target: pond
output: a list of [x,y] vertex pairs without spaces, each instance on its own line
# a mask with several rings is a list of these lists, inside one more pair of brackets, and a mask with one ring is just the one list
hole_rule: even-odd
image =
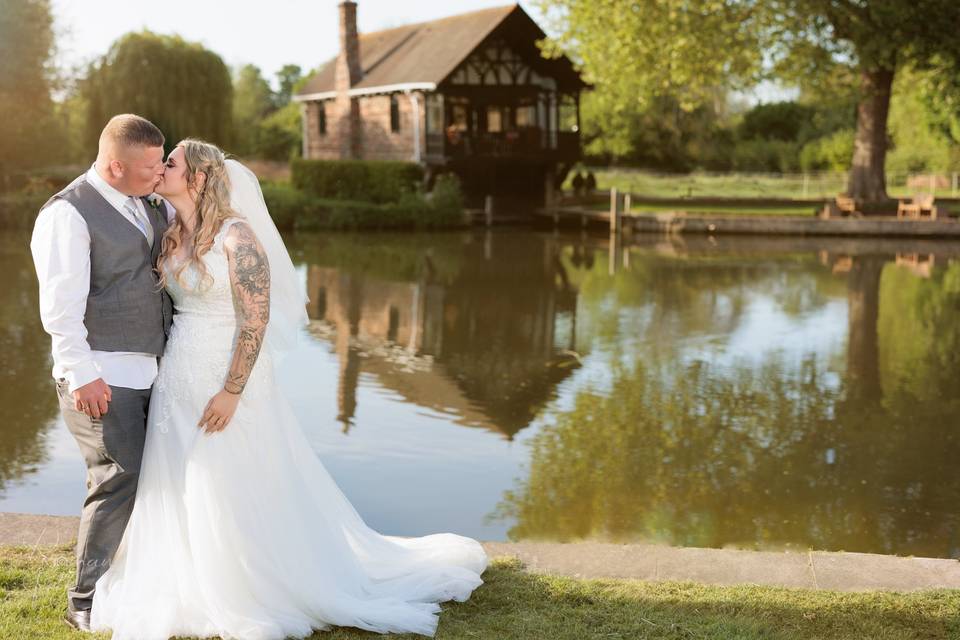
[[[405,536],[450,531],[485,540],[597,540],[711,547],[838,550],[960,558],[960,244],[899,240],[636,237],[626,246],[611,246],[606,237],[503,228],[426,234],[300,234],[286,238],[311,299],[311,324],[279,378],[315,450],[364,519],[380,532]],[[38,320],[36,282],[25,233],[0,233],[3,287],[0,291],[0,511],[78,515],[85,492],[84,467],[75,443],[59,417],[50,371],[49,340]]]

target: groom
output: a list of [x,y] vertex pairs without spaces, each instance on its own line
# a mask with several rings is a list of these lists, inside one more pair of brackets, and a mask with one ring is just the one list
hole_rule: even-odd
[[146,417],[151,390],[172,318],[172,304],[166,292],[157,290],[158,278],[155,269],[168,214],[153,208],[145,197],[152,192],[164,170],[163,152],[164,136],[156,126],[140,116],[125,114],[112,117],[101,133],[97,158],[92,167],[44,204],[37,217],[30,245],[40,286],[40,313],[43,326],[52,339],[53,375],[62,416],[79,447],[87,467],[87,495],[82,507],[76,550],[76,584],[67,591],[68,601],[65,622],[87,632],[95,584],[112,562],[133,507],[145,439]]

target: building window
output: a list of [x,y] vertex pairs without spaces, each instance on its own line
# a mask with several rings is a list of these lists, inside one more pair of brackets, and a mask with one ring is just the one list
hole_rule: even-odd
[[443,129],[444,107],[442,94],[428,94],[426,98],[426,127],[427,133],[440,133]]
[[469,127],[468,122],[468,108],[466,104],[457,103],[452,105],[451,110],[451,125],[447,128],[451,128],[458,131],[467,131]]
[[503,120],[500,106],[487,106],[486,120],[487,118],[487,131],[493,133],[500,133],[503,129]]
[[399,101],[395,94],[390,94],[390,122],[391,132],[397,133],[400,129]]
[[326,135],[327,131],[326,115],[325,102],[317,102],[317,122],[319,134],[320,136]]
[[523,104],[518,106],[516,112],[516,123],[518,128],[537,127],[536,112],[536,107],[531,104]]

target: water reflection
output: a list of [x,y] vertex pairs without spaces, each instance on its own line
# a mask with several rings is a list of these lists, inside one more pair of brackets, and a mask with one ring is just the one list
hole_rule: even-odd
[[45,439],[57,412],[56,397],[50,373],[49,339],[42,329],[38,308],[38,285],[29,250],[29,234],[0,233],[0,272],[4,277],[0,292],[0,352],[4,355],[0,369],[0,483],[0,491],[11,481],[33,472],[46,461]]
[[381,382],[399,392],[409,402],[456,413],[464,425],[485,427],[512,439],[554,396],[556,385],[578,366],[576,335],[576,291],[560,258],[561,245],[549,237],[498,237],[493,252],[490,236],[450,235],[425,245],[415,237],[397,237],[382,243],[371,243],[369,238],[298,238],[307,272],[310,317],[316,320],[310,331],[332,342],[339,360],[337,418],[347,433],[356,409],[356,391],[361,368],[375,374]]
[[743,307],[766,293],[783,302],[807,299],[815,304],[784,304],[784,314],[793,315],[816,307],[837,287],[806,261],[813,278],[781,278],[790,271],[791,258],[780,258],[781,268],[765,273],[763,259],[741,266],[708,263],[711,254],[665,259],[659,250],[642,260],[633,255],[630,270],[616,275],[630,283],[614,291],[625,291],[636,280],[652,286],[632,300],[639,307],[654,305],[641,328],[649,337],[666,334],[661,317],[683,296],[684,336],[712,327],[722,338],[707,351],[678,339],[641,345],[626,358],[610,353],[611,382],[607,388],[578,390],[571,410],[556,412],[531,442],[530,474],[499,504],[496,516],[514,521],[510,538],[650,540],[688,546],[800,547],[953,557],[960,556],[960,524],[955,507],[960,485],[952,463],[960,453],[960,403],[955,398],[955,379],[960,370],[960,261],[943,260],[947,267],[917,273],[913,263],[897,263],[892,255],[827,255],[825,274],[846,278],[847,344],[845,360],[772,347],[752,359],[741,353],[724,361],[724,337],[742,321]]
[[[402,536],[449,530],[485,539],[571,539],[652,540],[681,545],[836,549],[946,557],[960,557],[960,526],[955,509],[960,493],[954,463],[959,453],[960,400],[955,392],[960,362],[960,248],[951,243],[806,239],[637,237],[613,250],[605,238],[512,230],[432,234],[301,235],[287,239],[311,296],[309,341],[295,357],[295,377],[288,384],[300,418],[317,428],[315,445],[338,482],[371,525]],[[7,236],[0,245],[9,283],[3,294],[4,426],[0,431],[0,506],[63,502],[56,512],[76,513],[83,491],[79,457],[58,417],[49,379],[49,342],[36,317],[36,285],[26,238]],[[61,498],[49,496],[50,478],[63,476],[67,458],[75,475],[76,493]]]

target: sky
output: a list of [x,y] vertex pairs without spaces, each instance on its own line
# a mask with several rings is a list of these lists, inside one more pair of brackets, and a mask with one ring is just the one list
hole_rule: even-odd
[[[337,54],[339,45],[337,0],[271,0],[267,2],[198,0],[52,0],[58,51],[58,65],[65,70],[78,69],[105,53],[113,42],[125,33],[146,29],[163,34],[177,34],[190,41],[198,42],[220,55],[229,66],[237,67],[247,63],[255,64],[275,86],[274,75],[285,64],[297,64],[306,72]],[[358,0],[358,29],[362,33],[511,3],[504,0]],[[775,87],[765,86],[746,98],[748,102],[767,101],[786,95]],[[543,15],[529,2],[519,2],[526,12],[545,29]]]
[[[111,44],[123,34],[145,28],[161,34],[177,34],[190,41],[198,42],[218,54],[232,67],[251,62],[259,67],[271,82],[276,71],[289,62],[300,66],[306,71],[336,55],[339,45],[337,0],[272,0],[268,2],[196,0],[166,0],[162,2],[139,0],[52,0],[59,49],[58,62],[66,68],[81,66],[105,53]],[[511,3],[506,0],[358,0],[358,31],[367,32]],[[520,5],[543,26],[540,13],[527,2]]]

